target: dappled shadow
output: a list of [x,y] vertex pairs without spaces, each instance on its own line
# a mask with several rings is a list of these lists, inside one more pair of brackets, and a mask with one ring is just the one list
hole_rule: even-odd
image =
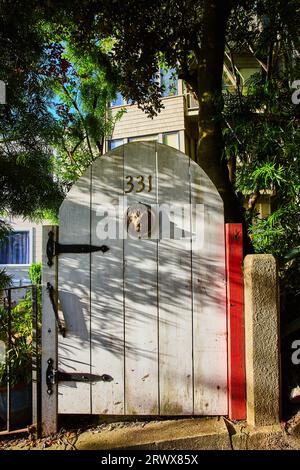
[[[67,330],[66,338],[59,337],[59,362],[61,370],[110,374],[115,379],[111,384],[97,383],[90,386],[92,390],[90,408],[94,412],[108,413],[167,414],[227,414],[227,369],[224,233],[223,209],[219,195],[202,170],[181,153],[168,147],[150,142],[144,143],[139,142],[120,147],[95,162],[92,168],[77,182],[64,202],[60,212],[60,242],[98,245],[104,243],[110,248],[106,253],[59,255],[59,298]],[[117,205],[124,192],[124,176],[128,175],[152,174],[152,192],[133,193],[127,194],[127,206],[113,216],[118,227],[129,206],[137,202],[143,204],[167,203],[188,204],[204,204],[204,237],[202,241],[197,240],[194,214],[183,227],[180,220],[174,216],[170,223],[182,231],[188,240],[156,239],[130,239],[100,240],[97,236],[98,206],[108,204]],[[73,402],[75,408],[84,397],[79,395]],[[64,383],[60,393],[73,384]]]

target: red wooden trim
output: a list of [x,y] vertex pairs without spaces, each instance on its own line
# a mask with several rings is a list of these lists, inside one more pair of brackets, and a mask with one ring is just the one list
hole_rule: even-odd
[[246,394],[245,371],[245,350],[244,327],[244,303],[243,280],[243,271],[242,267],[243,259],[243,235],[242,224],[236,223],[225,224],[226,254],[227,299],[228,350],[228,394],[229,398],[228,409],[229,418],[235,420],[242,420],[246,419]]

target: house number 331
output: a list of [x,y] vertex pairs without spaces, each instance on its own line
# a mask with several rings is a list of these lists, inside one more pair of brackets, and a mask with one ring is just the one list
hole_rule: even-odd
[[125,177],[126,179],[127,189],[125,189],[125,193],[130,193],[133,191],[137,192],[135,193],[140,193],[145,191],[147,192],[151,192],[152,190],[152,176],[150,175],[146,177],[142,175],[139,175],[135,177],[129,175]]

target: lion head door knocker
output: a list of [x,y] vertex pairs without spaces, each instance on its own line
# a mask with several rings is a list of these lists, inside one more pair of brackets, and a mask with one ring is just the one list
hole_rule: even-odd
[[130,238],[142,239],[152,238],[154,233],[153,229],[155,228],[156,222],[156,218],[155,213],[149,205],[140,203],[134,205],[127,208],[127,233]]

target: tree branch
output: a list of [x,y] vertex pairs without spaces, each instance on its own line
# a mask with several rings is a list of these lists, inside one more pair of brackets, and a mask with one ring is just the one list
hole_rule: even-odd
[[93,161],[94,159],[94,157],[91,145],[89,138],[87,129],[86,128],[84,118],[77,104],[76,100],[74,100],[64,85],[63,83],[62,85],[61,85],[64,91],[64,92],[71,101],[80,118],[81,121],[84,129],[86,133],[86,137],[88,146],[92,159]]

